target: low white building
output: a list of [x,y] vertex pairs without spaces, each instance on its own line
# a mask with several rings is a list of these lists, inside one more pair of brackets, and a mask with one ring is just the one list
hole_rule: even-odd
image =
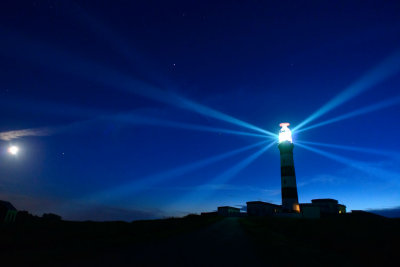
[[346,213],[346,206],[338,203],[338,201],[334,199],[330,199],[328,198],[326,199],[314,199],[313,198],[312,203],[304,203],[300,204],[300,209],[303,216],[303,217],[308,218],[319,218],[322,216],[330,216],[335,215],[342,214]]
[[266,202],[260,201],[251,201],[246,203],[247,205],[247,214],[250,216],[272,216],[276,214],[281,212],[282,209],[280,205],[278,205]]

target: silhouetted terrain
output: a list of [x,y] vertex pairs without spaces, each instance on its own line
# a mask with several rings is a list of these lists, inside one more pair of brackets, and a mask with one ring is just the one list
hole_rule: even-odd
[[310,220],[299,219],[297,220],[289,219],[246,218],[240,223],[255,244],[258,254],[263,262],[269,262],[273,265],[297,265],[301,263],[305,266],[369,266],[398,265],[398,254],[400,247],[400,219],[389,219],[382,217],[356,216],[349,215],[345,216]]
[[299,265],[307,266],[346,265],[379,265],[397,262],[400,236],[400,219],[346,216],[316,220],[248,217],[235,218],[189,216],[185,218],[148,221],[138,221],[130,223],[120,222],[77,222],[59,221],[20,223],[9,225],[1,225],[0,231],[1,261],[17,265],[26,264],[67,266],[124,265],[147,266],[161,265],[168,266],[211,266]]

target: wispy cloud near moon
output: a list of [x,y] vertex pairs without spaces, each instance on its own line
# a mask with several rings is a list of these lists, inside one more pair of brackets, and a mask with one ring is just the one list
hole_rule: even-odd
[[79,121],[67,124],[55,126],[51,126],[35,128],[31,128],[19,130],[14,130],[10,131],[0,132],[0,140],[7,141],[8,141],[19,138],[31,136],[49,136],[58,133],[64,132],[66,131],[75,129],[76,130],[81,128],[79,127],[90,125],[90,123],[98,121],[98,119],[93,119],[91,120],[87,120]]
[[51,134],[52,130],[51,129],[47,127],[42,127],[44,128],[36,128],[17,130],[2,132],[0,132],[0,140],[8,141],[19,138],[29,136],[47,136]]

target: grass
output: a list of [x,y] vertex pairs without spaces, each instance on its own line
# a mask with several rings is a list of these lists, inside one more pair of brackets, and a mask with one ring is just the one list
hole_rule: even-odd
[[115,251],[138,245],[151,243],[171,237],[195,231],[214,223],[223,218],[217,217],[188,216],[184,218],[174,218],[159,220],[135,221],[131,223],[125,222],[74,222],[70,221],[48,222],[37,221],[26,223],[18,223],[10,225],[0,225],[0,250],[2,255],[2,259],[8,259],[14,262],[47,263],[65,261],[66,257],[79,261],[83,259],[88,259],[106,251]]
[[[9,261],[19,265],[55,265],[60,266],[105,264],[122,265],[127,260],[134,264],[151,263],[166,265],[175,261],[182,265],[192,264],[194,259],[202,259],[202,263],[217,262],[237,264],[237,253],[244,253],[250,257],[258,257],[257,261],[263,265],[282,266],[372,266],[395,265],[400,247],[400,219],[375,218],[371,217],[343,216],[315,220],[307,219],[256,217],[246,217],[219,222],[225,218],[217,217],[187,216],[188,217],[157,220],[126,222],[75,222],[65,221],[53,222],[35,221],[28,223],[19,223],[7,225],[0,225],[0,252],[2,263]],[[245,233],[242,235],[230,235],[236,231]],[[229,258],[218,259],[222,254]],[[165,258],[153,260],[161,256]]]
[[341,216],[341,217],[318,219],[319,220],[303,219],[275,218],[259,218],[253,217],[243,218],[239,221],[248,235],[256,245],[257,251],[262,259],[275,265],[298,265],[302,263],[308,266],[323,265],[336,266],[373,265],[377,266],[396,262],[398,258],[400,231],[400,219],[372,218],[360,218],[349,216]]

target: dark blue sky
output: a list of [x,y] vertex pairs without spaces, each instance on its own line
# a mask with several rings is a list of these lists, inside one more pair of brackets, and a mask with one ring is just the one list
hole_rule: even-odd
[[[274,133],[279,132],[279,122],[288,121],[294,128],[334,98],[336,104],[303,128],[355,111],[354,116],[295,134],[295,164],[300,202],[308,202],[314,198],[336,198],[350,209],[382,209],[400,207],[400,144],[399,137],[400,93],[399,58],[400,40],[400,3],[396,1],[257,1],[98,1],[49,1],[1,1],[0,6],[0,146],[0,198],[12,201],[18,209],[26,209],[34,213],[55,212],[68,219],[134,219],[170,216],[215,209],[219,205],[245,205],[245,201],[260,200],[280,203],[280,177],[279,152],[276,145],[251,157],[271,142],[271,137],[231,134],[227,130],[263,135],[259,130],[242,126],[244,122]],[[353,150],[305,144],[320,154],[299,146],[301,141],[345,146]],[[18,145],[21,151],[15,158],[6,151],[10,144]],[[233,117],[243,122],[232,124]],[[215,110],[231,117],[227,119]],[[251,146],[265,140],[263,145]]]

